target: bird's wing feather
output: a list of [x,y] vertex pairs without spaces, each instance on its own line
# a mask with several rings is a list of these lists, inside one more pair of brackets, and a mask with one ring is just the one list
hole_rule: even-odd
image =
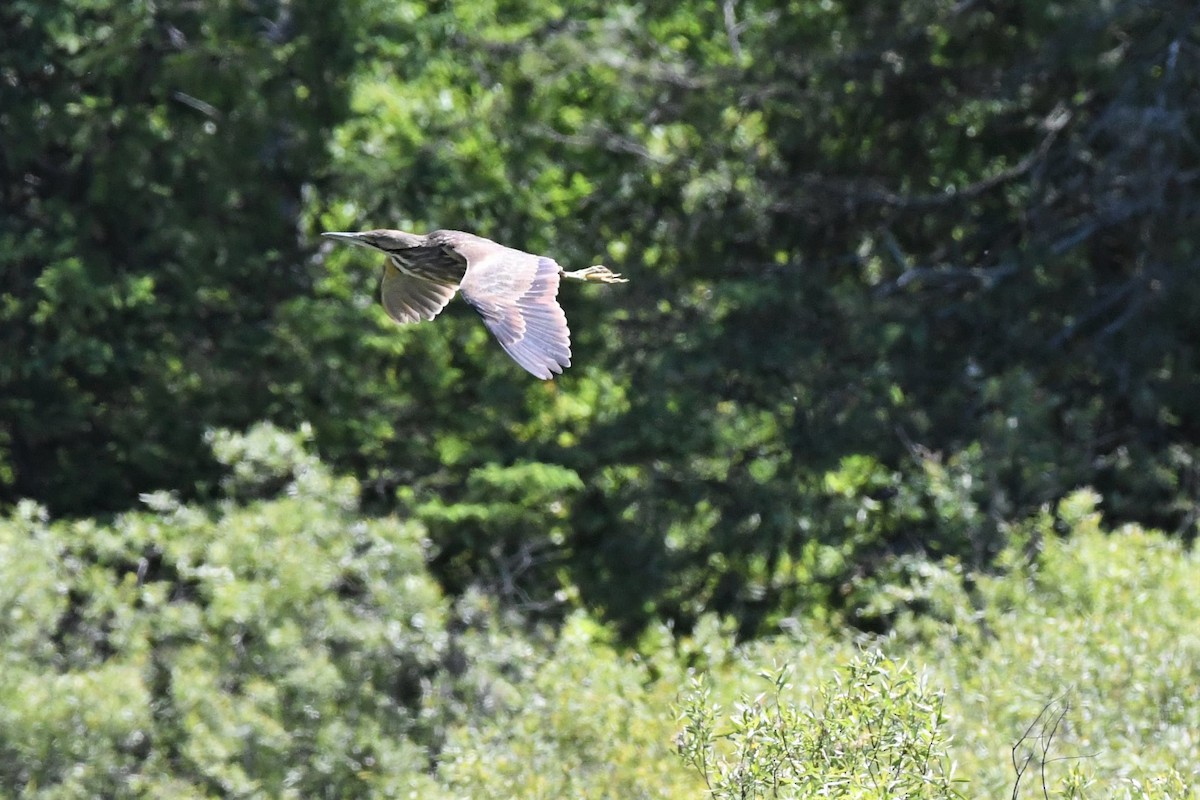
[[396,265],[405,273],[440,283],[457,285],[463,278],[467,267],[467,260],[452,247],[441,244],[421,244],[384,249],[389,257],[398,261]]
[[406,274],[395,267],[390,260],[386,263],[380,291],[383,306],[390,318],[399,323],[413,323],[423,320],[432,320],[443,310],[457,290],[457,286],[438,282],[414,275]]
[[486,325],[509,355],[522,367],[538,378],[549,379],[571,365],[570,334],[565,315],[556,300],[560,279],[560,268],[554,260],[503,247],[478,261],[470,261],[461,285],[462,297],[479,312]]

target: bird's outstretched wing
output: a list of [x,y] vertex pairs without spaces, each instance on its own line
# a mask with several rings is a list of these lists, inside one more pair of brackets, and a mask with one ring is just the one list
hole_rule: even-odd
[[476,262],[469,263],[460,288],[464,299],[480,313],[486,325],[509,355],[522,367],[538,378],[549,379],[570,365],[570,335],[565,315],[556,300],[560,279],[560,266],[551,259],[506,248],[501,248]]
[[413,323],[423,320],[432,320],[446,306],[457,290],[457,286],[402,272],[389,259],[386,263],[380,291],[382,304],[387,314],[397,323]]

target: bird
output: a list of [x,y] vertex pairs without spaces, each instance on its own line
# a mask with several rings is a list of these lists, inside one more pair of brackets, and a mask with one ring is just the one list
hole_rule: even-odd
[[570,333],[565,314],[556,299],[561,279],[611,284],[628,281],[601,264],[569,272],[551,258],[515,249],[469,232],[439,229],[423,235],[390,229],[376,229],[357,232],[324,232],[322,236],[381,252],[386,256],[380,288],[382,307],[393,321],[403,324],[435,319],[457,292],[479,313],[488,329],[515,363],[539,379],[550,380],[571,365]]

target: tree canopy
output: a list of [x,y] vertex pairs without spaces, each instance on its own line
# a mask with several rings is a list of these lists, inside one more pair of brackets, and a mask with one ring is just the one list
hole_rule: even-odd
[[[707,610],[735,615],[748,635],[797,611],[848,613],[866,627],[887,623],[858,608],[860,596],[905,553],[925,552],[983,566],[1005,547],[1007,526],[1084,484],[1099,489],[1111,514],[1193,537],[1196,523],[1200,302],[1196,257],[1200,53],[1193,2],[846,2],[615,4],[376,2],[218,3],[14,2],[0,9],[0,204],[0,502],[32,497],[58,515],[110,514],[155,488],[212,499],[220,473],[203,432],[268,420],[293,429],[307,422],[323,459],[363,481],[365,509],[419,519],[433,534],[435,572],[451,592],[483,587],[531,610],[586,605],[632,634],[656,617],[688,622]],[[498,354],[467,308],[453,306],[436,325],[396,329],[376,306],[377,262],[319,244],[321,229],[458,227],[579,266],[602,261],[634,278],[628,286],[562,294],[576,343],[576,365],[552,385],[530,380]]]

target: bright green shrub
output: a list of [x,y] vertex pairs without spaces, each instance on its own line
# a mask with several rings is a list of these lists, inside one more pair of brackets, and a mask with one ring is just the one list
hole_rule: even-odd
[[152,792],[311,797],[359,795],[383,786],[417,785],[423,777],[440,719],[427,702],[448,655],[447,604],[425,569],[420,529],[393,519],[356,520],[353,482],[334,478],[289,437],[265,427],[245,436],[217,435],[219,454],[245,458],[231,465],[235,483],[244,487],[287,475],[285,497],[206,511],[177,505],[165,494],[146,498],[159,511],[124,515],[108,526],[85,522],[51,524],[31,505],[0,523],[4,647],[0,684],[0,785],[66,797],[112,795],[134,790]]
[[869,653],[851,663],[822,686],[815,706],[799,706],[786,697],[790,668],[763,675],[770,685],[756,697],[743,696],[728,715],[723,715],[701,679],[695,682],[683,702],[684,729],[679,738],[680,755],[703,775],[713,798],[946,798],[957,797],[947,751],[947,734],[941,696],[904,665],[891,662],[878,653]]
[[478,715],[451,733],[438,772],[455,796],[503,800],[507,798],[653,798],[698,796],[702,787],[672,756],[672,737],[676,729],[671,709],[683,672],[670,664],[648,662],[613,650],[595,624],[579,614],[568,621],[552,653],[544,656],[528,683],[519,688],[516,697],[493,715]]
[[[243,434],[213,433],[210,444],[227,468],[227,500],[208,508],[182,505],[165,492],[143,496],[149,509],[110,521],[51,522],[41,507],[24,502],[0,522],[0,787],[14,794],[43,797],[152,796],[665,798],[732,797],[951,797],[1042,796],[1042,771],[1050,797],[1193,799],[1200,776],[1200,632],[1200,557],[1161,534],[1133,527],[1105,530],[1094,493],[1080,492],[1014,528],[994,574],[968,570],[955,558],[933,561],[909,555],[865,598],[891,626],[887,636],[850,635],[801,617],[780,620],[787,634],[737,645],[735,619],[704,615],[687,635],[664,623],[647,627],[634,650],[618,648],[611,630],[579,610],[558,630],[534,627],[488,594],[473,588],[451,604],[425,569],[433,550],[416,523],[360,517],[355,481],[337,478],[306,449],[307,438],[263,425]],[[519,465],[481,473],[475,486],[490,514],[552,521],[551,494],[575,486],[569,473]],[[479,533],[504,533],[496,518],[480,519]]]
[[[1001,572],[968,572],[955,560],[901,559],[890,581],[878,580],[868,606],[886,611],[891,626],[888,635],[849,637],[800,620],[783,620],[790,634],[740,646],[728,658],[705,667],[702,684],[683,699],[685,756],[693,764],[702,760],[717,798],[768,793],[778,784],[780,796],[798,796],[823,784],[827,792],[873,797],[883,784],[871,782],[870,770],[896,756],[884,748],[879,759],[856,762],[859,778],[840,783],[815,777],[829,761],[812,747],[811,729],[824,708],[835,710],[825,734],[866,742],[882,727],[860,725],[906,695],[903,680],[888,693],[870,694],[848,677],[834,684],[832,675],[864,675],[858,647],[878,648],[886,659],[902,660],[942,702],[936,727],[928,716],[943,763],[953,764],[954,790],[967,797],[1010,797],[1042,797],[1043,768],[1050,797],[1193,798],[1200,774],[1200,631],[1194,621],[1200,618],[1200,556],[1163,534],[1127,525],[1113,532],[1103,527],[1096,493],[1084,490],[1011,530],[1013,542],[1000,556]],[[785,687],[761,683],[765,665],[791,665]],[[898,714],[892,744],[917,737]],[[908,795],[923,798],[948,787],[931,784]],[[1020,781],[1012,763],[1026,764]],[[792,762],[787,756],[802,752],[809,756]],[[860,751],[842,749],[847,759]]]
[[948,637],[929,641],[921,650],[936,669],[931,678],[945,690],[961,768],[980,792],[993,794],[1012,784],[1012,767],[1006,763],[1008,751],[1047,703],[1051,713],[1065,712],[1048,754],[1050,779],[1057,783],[1074,763],[1090,778],[1089,797],[1120,796],[1135,780],[1147,785],[1177,769],[1186,783],[1200,784],[1200,629],[1200,556],[1161,533],[1127,525],[1113,531],[1103,529],[1095,492],[1078,492],[1058,504],[1057,516],[1067,535],[1058,534],[1051,514],[1039,515],[1014,532],[1015,543],[1003,559],[1012,566],[1008,574],[978,577],[978,633],[957,642]]

